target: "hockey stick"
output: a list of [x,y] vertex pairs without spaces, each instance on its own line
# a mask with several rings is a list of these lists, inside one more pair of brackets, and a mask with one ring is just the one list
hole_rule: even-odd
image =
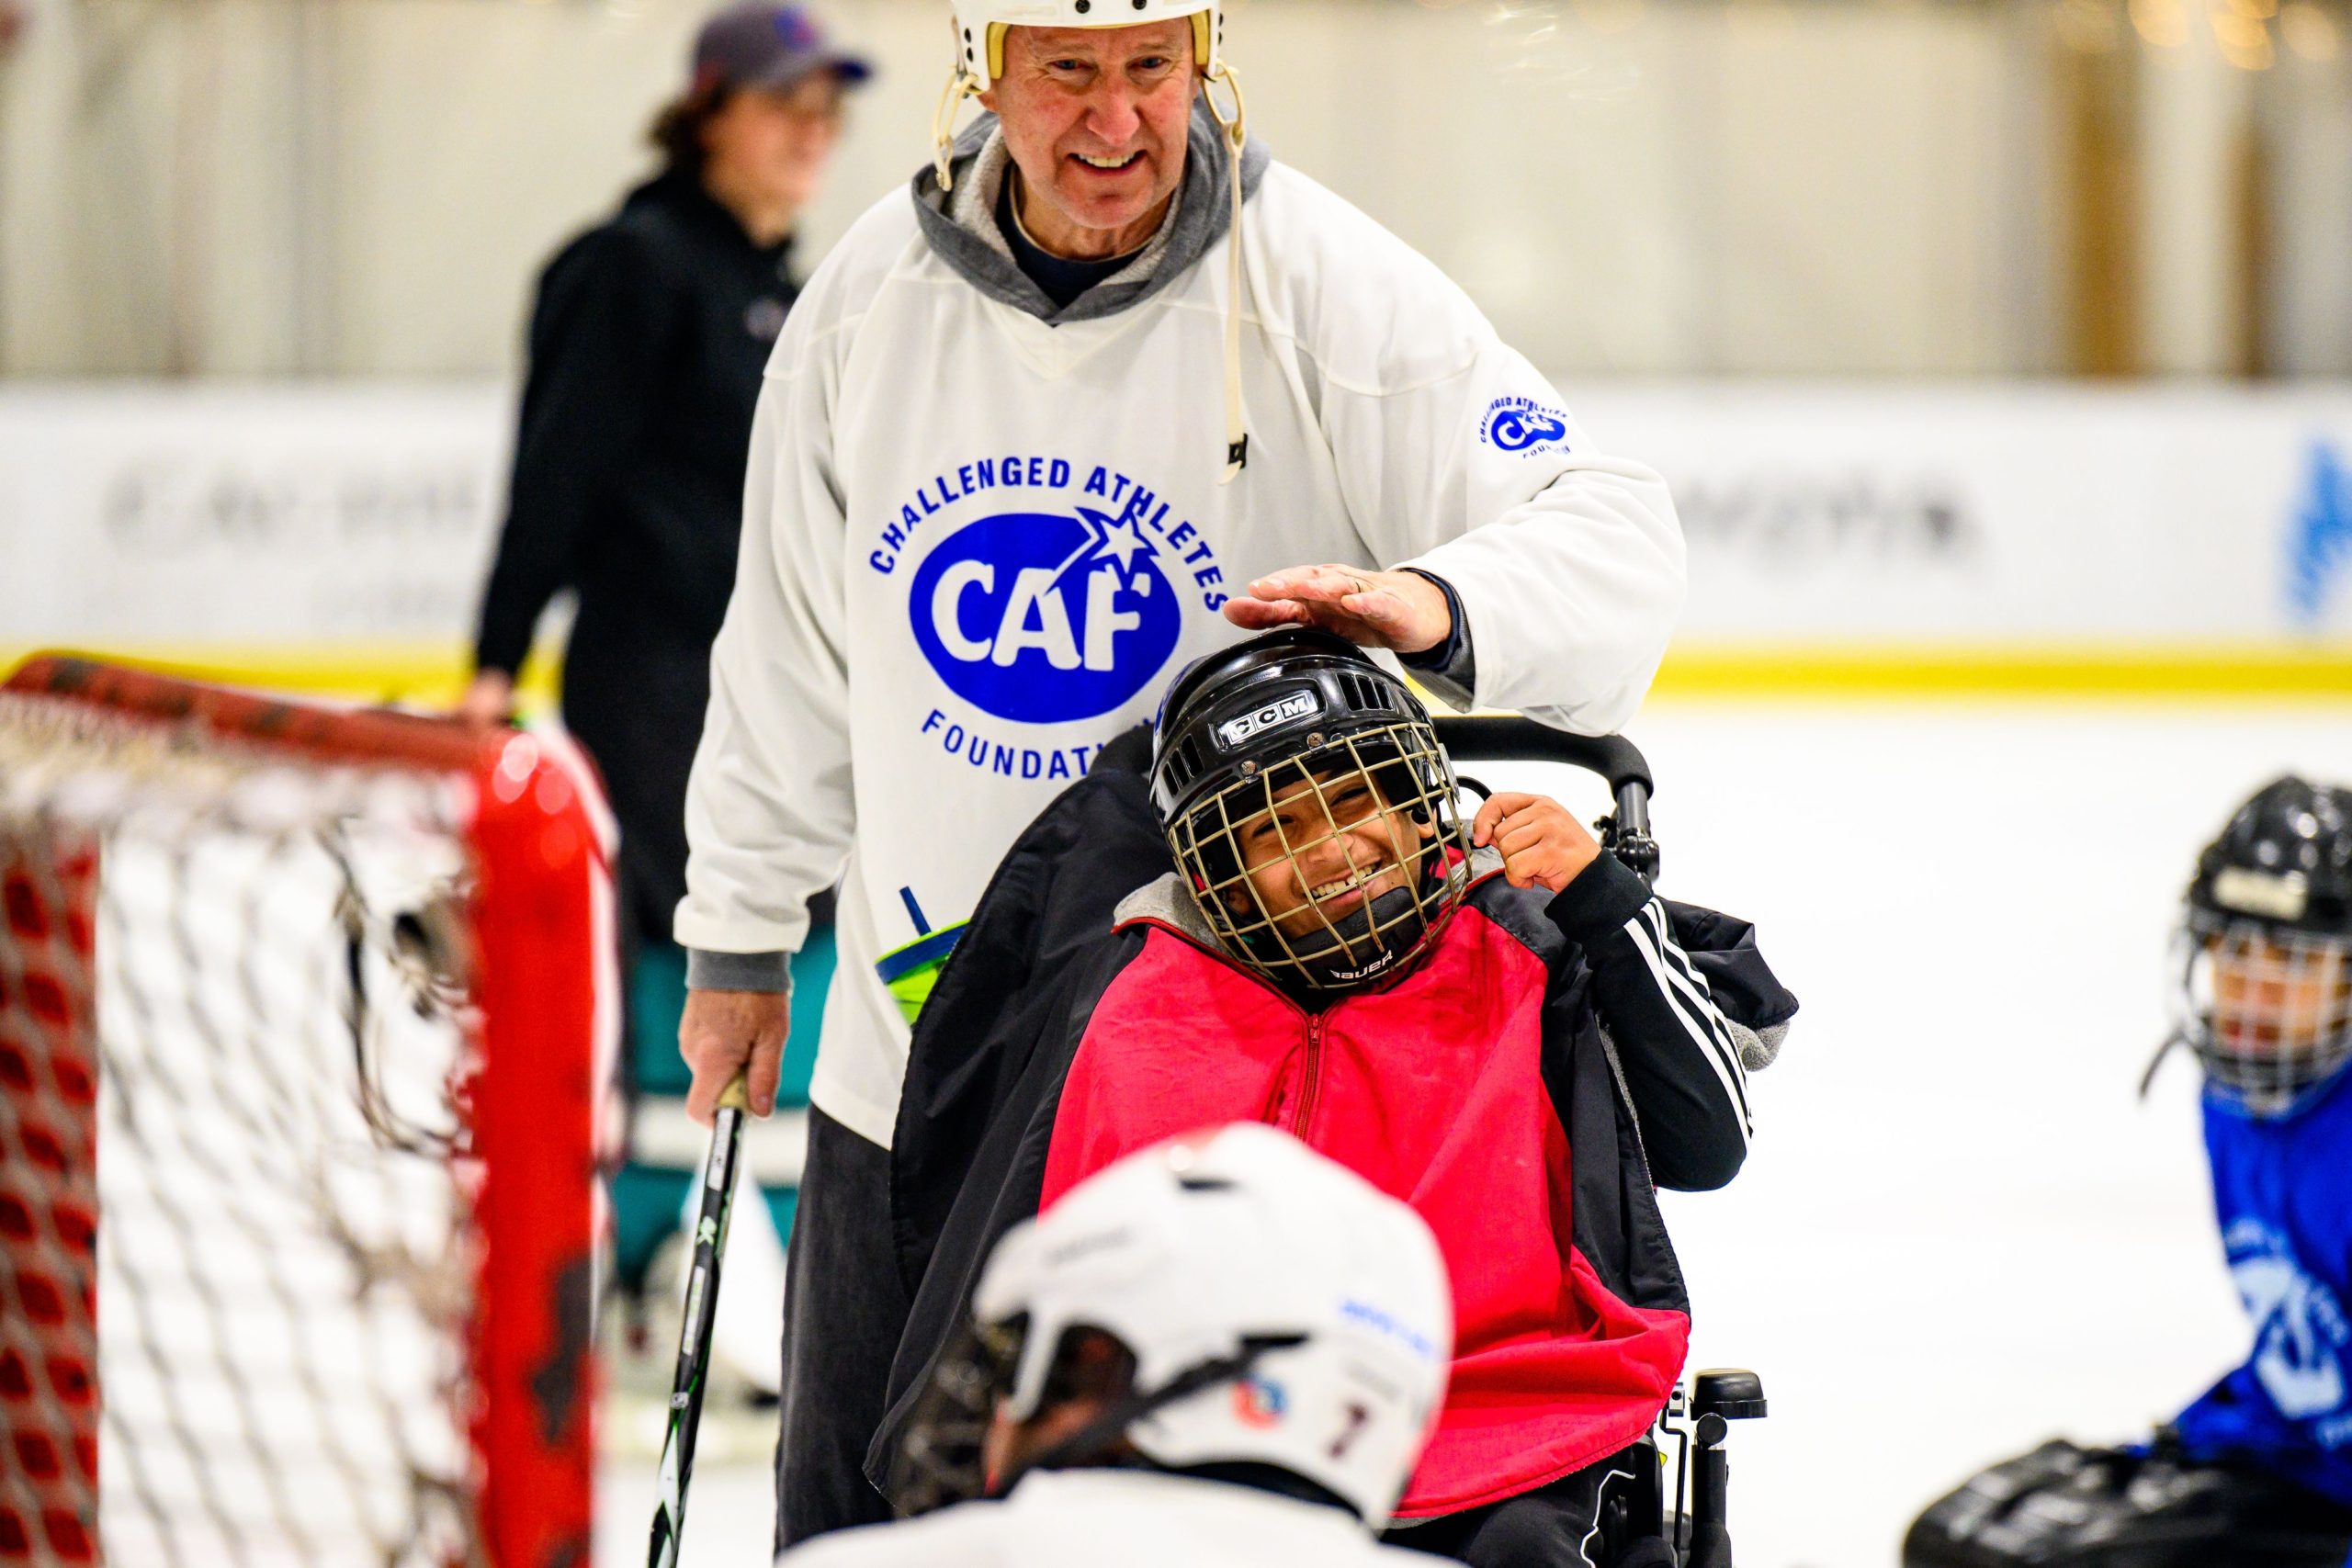
[[710,1355],[713,1322],[745,1122],[750,1113],[746,1077],[740,1072],[720,1093],[710,1147],[705,1162],[676,1367],[659,1474],[659,1495],[651,1529],[649,1568],[676,1568]]

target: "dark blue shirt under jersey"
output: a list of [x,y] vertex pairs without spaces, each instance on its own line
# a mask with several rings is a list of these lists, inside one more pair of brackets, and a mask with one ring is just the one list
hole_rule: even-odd
[[1008,176],[1002,183],[995,211],[996,221],[1020,269],[1050,299],[1057,310],[1066,308],[1090,288],[1132,264],[1138,251],[1100,260],[1062,257],[1045,251],[1029,239],[1017,220],[1013,200],[1014,180]]

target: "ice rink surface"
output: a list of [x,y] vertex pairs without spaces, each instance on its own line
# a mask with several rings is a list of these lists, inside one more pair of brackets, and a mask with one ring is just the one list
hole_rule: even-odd
[[[1763,1376],[1773,1415],[1734,1429],[1732,1525],[1743,1568],[1894,1568],[1903,1529],[1919,1507],[1981,1465],[2064,1431],[2084,1440],[2122,1440],[2175,1412],[2245,1352],[2246,1336],[2211,1224],[2190,1061],[2172,1059],[2143,1104],[2136,1086],[2166,1023],[2166,943],[2194,854],[2243,797],[2280,772],[2352,781],[2352,705],[1967,705],[1941,702],[1780,707],[1655,703],[1632,729],[1659,778],[1654,821],[1666,853],[1662,892],[1755,919],[1764,951],[1804,1004],[1781,1062],[1755,1080],[1756,1144],[1745,1173],[1723,1193],[1669,1196],[1668,1213],[1695,1305],[1692,1366],[1750,1365]],[[755,1464],[707,1465],[694,1483],[684,1562],[694,1568],[750,1568],[767,1560],[770,1483]],[[614,1568],[644,1561],[652,1464],[632,1461],[607,1471],[596,1562]],[[1478,768],[1489,783],[1558,788],[1556,773]],[[1598,812],[1602,792],[1577,782],[1566,797]]]

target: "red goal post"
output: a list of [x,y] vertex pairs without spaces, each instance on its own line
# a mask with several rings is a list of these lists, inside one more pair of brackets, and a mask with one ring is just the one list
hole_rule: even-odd
[[0,1563],[280,1561],[492,1564],[497,1568],[578,1568],[590,1559],[594,1461],[594,1121],[609,865],[582,777],[532,735],[280,700],[77,658],[40,656],[0,687]]

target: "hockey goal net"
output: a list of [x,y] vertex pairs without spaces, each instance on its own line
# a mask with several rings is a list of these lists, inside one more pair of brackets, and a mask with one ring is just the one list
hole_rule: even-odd
[[407,716],[305,706],[68,658],[32,660],[0,689],[0,1563],[585,1565],[591,1531],[594,1106],[604,852],[578,777],[527,734],[479,735]]

